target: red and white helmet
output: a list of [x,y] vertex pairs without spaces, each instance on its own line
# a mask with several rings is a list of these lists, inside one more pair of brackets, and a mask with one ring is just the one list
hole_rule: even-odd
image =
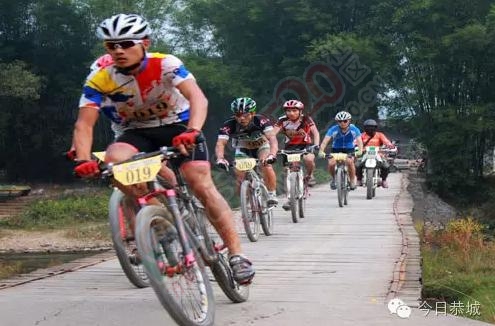
[[301,101],[297,100],[288,100],[283,104],[283,108],[284,110],[289,109],[299,109],[300,111],[304,110],[304,105]]

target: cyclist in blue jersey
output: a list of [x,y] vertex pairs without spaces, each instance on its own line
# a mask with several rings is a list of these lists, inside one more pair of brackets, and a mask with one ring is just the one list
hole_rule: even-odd
[[[360,130],[353,124],[351,122],[352,117],[350,113],[345,111],[341,111],[336,114],[335,119],[338,123],[329,128],[320,146],[319,157],[323,158],[326,156],[325,149],[328,143],[332,141],[331,153],[354,153],[355,149],[354,143],[356,143],[359,149],[356,155],[361,155],[363,148],[363,144]],[[352,156],[346,160],[349,173],[351,190],[356,189],[356,184],[355,180],[356,172]],[[332,191],[336,189],[335,180],[335,169],[336,163],[335,159],[331,158],[328,161],[328,166],[329,172],[332,177],[331,186]]]

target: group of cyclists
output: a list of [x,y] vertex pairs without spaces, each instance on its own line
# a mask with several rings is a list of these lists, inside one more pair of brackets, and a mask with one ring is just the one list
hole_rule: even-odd
[[[148,22],[141,16],[134,14],[118,14],[104,20],[97,28],[97,35],[103,41],[107,54],[95,61],[85,82],[79,104],[78,116],[74,128],[71,152],[76,162],[74,173],[81,177],[93,177],[99,174],[99,165],[91,156],[94,127],[101,112],[111,120],[116,139],[106,149],[105,162],[121,162],[140,152],[152,152],[163,146],[176,146],[184,156],[179,167],[186,181],[194,194],[205,207],[208,218],[219,234],[230,253],[229,261],[235,280],[241,284],[249,284],[255,273],[252,263],[243,253],[240,240],[235,228],[232,209],[217,189],[212,179],[209,153],[202,132],[207,115],[208,101],[193,75],[177,57],[167,54],[149,52],[152,32]],[[276,159],[278,148],[277,133],[285,135],[285,149],[303,149],[311,145],[319,157],[325,157],[325,148],[331,143],[331,152],[354,153],[356,144],[358,149],[355,155],[359,156],[366,144],[393,146],[383,134],[378,132],[376,120],[367,120],[364,124],[364,134],[351,121],[351,114],[342,110],[335,117],[337,124],[329,129],[320,144],[320,136],[314,121],[304,114],[304,104],[296,99],[283,103],[284,115],[273,124],[269,118],[257,113],[256,101],[248,97],[239,97],[232,102],[230,108],[232,116],[219,130],[215,148],[216,164],[225,167],[230,164],[225,155],[225,148],[231,138],[235,156],[253,157],[262,161],[262,172],[269,194],[268,205],[277,205],[276,186],[276,173],[271,165]],[[116,186],[127,195],[136,197],[144,195],[149,191],[146,184],[126,186],[116,182]],[[314,186],[315,155],[311,154],[304,157],[304,161],[309,185]],[[359,161],[355,164],[353,159],[349,158],[348,164],[351,180],[351,188],[356,188],[355,174],[359,185],[361,174]],[[382,186],[387,187],[386,178],[389,170],[385,163],[381,166]],[[164,166],[160,172],[161,176],[170,180],[174,179],[173,173]],[[328,161],[328,168],[331,175],[335,175],[335,161],[330,157]],[[335,188],[333,180],[330,187]],[[241,177],[238,173],[238,184]]]

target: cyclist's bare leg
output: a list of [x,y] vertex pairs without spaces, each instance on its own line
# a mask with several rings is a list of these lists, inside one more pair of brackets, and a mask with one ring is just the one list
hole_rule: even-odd
[[166,180],[173,186],[177,186],[177,182],[176,177],[174,173],[170,168],[166,166],[166,162],[163,162],[162,165],[160,172],[159,170],[159,175]]
[[328,170],[333,179],[335,178],[335,174],[336,160],[334,158],[330,158],[328,162]]
[[[263,178],[268,191],[275,191],[276,189],[276,175],[274,170],[271,164],[267,164],[263,166],[262,167]],[[259,160],[263,160],[267,157],[269,153],[269,149],[263,149],[258,152],[258,156]]]
[[241,184],[245,177],[246,172],[235,170],[236,178],[236,194],[239,195],[240,195],[240,188]]
[[314,160],[315,158],[314,154],[308,154],[304,156],[304,160],[306,171],[307,176],[312,176],[315,168],[315,164]]
[[181,167],[183,174],[193,193],[201,202],[204,206],[206,210],[208,218],[217,231],[227,247],[231,255],[241,254],[241,247],[240,240],[235,228],[233,213],[227,202],[219,192],[213,182],[210,170],[210,163],[207,161],[191,161],[183,164]]
[[347,158],[347,163],[349,175],[350,181],[351,183],[355,184],[356,169],[355,167],[354,160],[351,156],[351,158]]

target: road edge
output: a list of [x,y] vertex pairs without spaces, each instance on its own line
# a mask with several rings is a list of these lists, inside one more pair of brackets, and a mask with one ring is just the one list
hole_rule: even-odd
[[401,246],[400,255],[394,265],[392,277],[386,298],[386,304],[392,299],[398,297],[410,307],[420,307],[422,285],[421,282],[421,267],[420,244],[419,236],[414,226],[412,218],[413,200],[411,195],[407,189],[409,182],[408,173],[401,173],[401,184],[400,189],[394,198],[393,205],[393,211],[394,217],[401,235]]

